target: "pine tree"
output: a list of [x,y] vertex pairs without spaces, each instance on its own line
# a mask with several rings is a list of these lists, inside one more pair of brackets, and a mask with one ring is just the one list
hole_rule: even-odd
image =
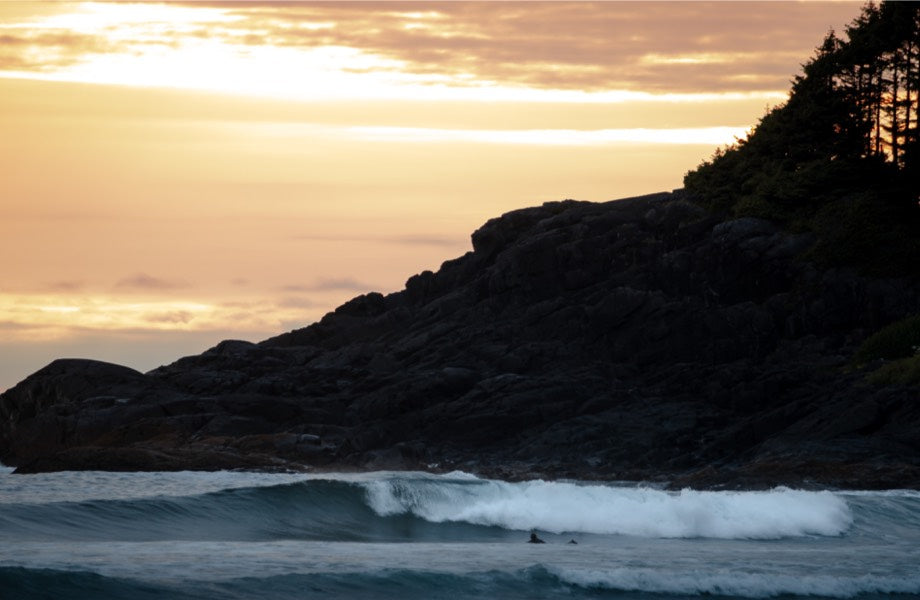
[[920,126],[920,2],[887,2],[865,5],[841,37],[831,30],[794,80],[786,103],[767,112],[745,138],[718,152],[684,177],[685,188],[707,207],[718,212],[768,218],[819,234],[814,256],[880,273],[917,276],[916,257],[920,252]]
[[[748,137],[688,174],[684,185],[706,197],[706,193],[699,184],[704,181],[720,181],[719,209],[736,207],[743,200],[788,204],[788,192],[801,192],[825,183],[818,163],[824,163],[825,175],[840,172],[842,163],[853,173],[898,179],[906,196],[916,199],[920,191],[920,179],[917,175],[920,147],[918,101],[920,97],[920,3],[890,2],[865,5],[859,16],[846,28],[844,41],[831,30],[793,83],[788,102],[764,116]],[[809,186],[803,178],[803,172],[814,179]]]

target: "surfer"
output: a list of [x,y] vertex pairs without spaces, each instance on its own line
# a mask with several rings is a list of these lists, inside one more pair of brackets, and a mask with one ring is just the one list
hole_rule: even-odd
[[573,540],[575,539],[570,539],[570,542],[569,540],[568,544],[573,545],[577,545],[577,541]]
[[545,543],[544,540],[540,539],[535,532],[531,532],[530,537],[528,543],[541,544]]

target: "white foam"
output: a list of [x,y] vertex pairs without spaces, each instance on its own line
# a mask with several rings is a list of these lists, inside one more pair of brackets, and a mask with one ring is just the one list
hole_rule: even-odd
[[574,532],[668,538],[772,539],[810,535],[836,536],[844,533],[854,520],[844,498],[829,492],[813,492],[778,488],[770,491],[748,492],[665,491],[652,489],[537,481],[515,483],[481,480],[475,482],[389,479],[364,482],[369,505],[380,515],[411,513],[432,522],[459,521],[525,531],[535,529],[556,533]]
[[576,569],[559,569],[549,568],[548,570],[567,583],[582,587],[658,593],[726,595],[754,598],[772,597],[783,595],[806,595],[850,598],[864,593],[900,593],[911,594],[920,593],[920,576],[897,577],[871,574],[848,577],[824,575],[760,572],[704,571],[664,572],[659,570],[622,568],[600,571]]

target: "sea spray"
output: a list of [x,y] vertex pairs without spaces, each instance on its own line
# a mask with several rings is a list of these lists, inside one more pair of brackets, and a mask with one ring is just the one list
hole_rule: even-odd
[[432,522],[462,522],[521,530],[537,529],[554,533],[573,532],[669,538],[772,539],[810,535],[836,536],[845,532],[854,520],[845,499],[826,491],[816,492],[778,488],[767,491],[735,492],[712,492],[687,490],[672,492],[648,488],[533,481],[514,483],[484,480],[437,481],[428,479],[394,478],[364,483],[371,508],[380,515],[412,514]]

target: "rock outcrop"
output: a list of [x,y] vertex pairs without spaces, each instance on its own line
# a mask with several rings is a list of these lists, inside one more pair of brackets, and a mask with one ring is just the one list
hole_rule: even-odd
[[507,213],[472,234],[473,252],[410,278],[401,293],[359,295],[311,326],[258,343],[225,341],[210,350],[143,374],[123,367],[86,360],[57,360],[0,396],[0,460],[24,471],[68,469],[336,468],[457,468],[510,478],[539,476],[670,481],[675,486],[835,485],[845,487],[920,487],[920,389],[872,386],[850,362],[859,343],[871,332],[920,308],[919,279],[871,280],[849,271],[820,269],[806,259],[814,239],[757,219],[720,220],[677,192],[601,203],[565,201]]

